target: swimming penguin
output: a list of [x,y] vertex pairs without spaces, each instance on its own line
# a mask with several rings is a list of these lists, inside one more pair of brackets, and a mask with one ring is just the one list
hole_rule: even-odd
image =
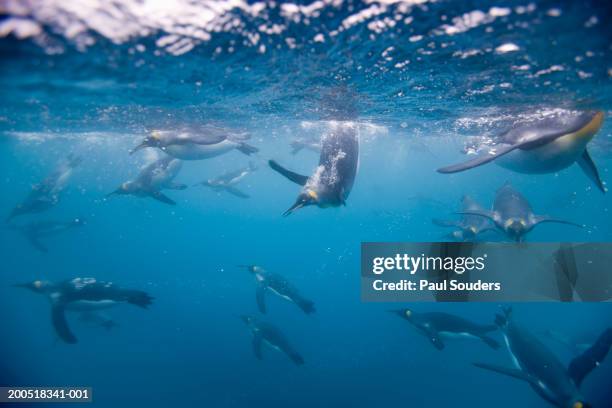
[[184,160],[198,160],[212,158],[228,152],[235,149],[244,154],[249,155],[258,152],[258,149],[244,142],[250,138],[247,132],[238,133],[230,130],[212,126],[203,126],[199,128],[187,129],[176,131],[169,131],[155,130],[130,152],[131,154],[145,147],[152,147],[159,148],[169,155],[176,158]]
[[429,339],[436,349],[440,350],[444,349],[445,345],[443,341],[444,338],[476,338],[481,340],[494,349],[499,349],[499,343],[494,339],[488,336],[487,333],[497,330],[496,325],[485,325],[477,324],[455,315],[441,312],[417,313],[409,309],[391,310],[391,312],[410,322],[413,325]]
[[297,365],[303,365],[304,361],[300,354],[294,349],[280,330],[276,327],[268,323],[260,321],[253,317],[249,316],[240,316],[244,323],[248,325],[253,335],[253,350],[257,359],[262,359],[262,353],[261,346],[263,342],[275,349],[283,352]]
[[75,167],[81,163],[82,159],[70,154],[67,158],[61,161],[52,173],[41,182],[33,186],[32,189],[24,201],[16,206],[9,215],[6,221],[11,221],[14,217],[26,214],[43,212],[55,206],[59,202],[59,198],[71,176]]
[[[442,227],[453,227],[458,229],[449,234],[452,238],[461,241],[472,241],[476,239],[479,234],[487,231],[494,230],[495,226],[491,220],[485,217],[470,215],[463,215],[459,221],[433,219],[433,223]],[[484,209],[475,201],[467,195],[462,197],[462,211],[483,211]]]
[[36,293],[47,295],[51,303],[52,311],[51,315],[54,328],[58,335],[64,342],[72,344],[76,343],[77,339],[71,331],[66,320],[65,311],[95,311],[109,308],[121,303],[127,303],[146,308],[152,303],[153,298],[143,291],[138,290],[124,289],[111,282],[98,281],[93,278],[75,278],[70,280],[54,283],[47,281],[37,280],[29,283],[13,285],[17,287],[26,288]]
[[76,218],[68,222],[50,221],[35,221],[21,226],[13,225],[9,226],[9,228],[21,232],[32,246],[34,248],[41,252],[48,252],[48,250],[41,241],[41,238],[45,238],[51,236],[59,234],[77,227],[84,226],[84,221],[80,218]]
[[242,181],[245,177],[254,172],[257,168],[253,163],[249,163],[248,167],[226,173],[214,178],[206,180],[196,184],[208,187],[212,189],[216,192],[220,192],[224,191],[237,197],[246,199],[250,198],[250,196],[237,188],[235,186]]
[[469,215],[479,215],[491,219],[496,225],[500,229],[518,242],[522,241],[525,235],[537,225],[546,222],[552,222],[576,226],[582,228],[583,225],[546,216],[539,216],[534,214],[530,205],[526,198],[519,192],[513,188],[508,181],[497,191],[494,203],[493,211],[481,210],[472,210],[459,212],[460,214]]
[[584,378],[597,366],[604,360],[612,345],[612,327],[603,332],[593,346],[570,362],[568,369],[560,362],[552,352],[531,333],[513,320],[510,308],[506,308],[503,315],[497,315],[496,322],[501,330],[504,337],[505,343],[515,367],[509,368],[476,362],[475,366],[501,374],[525,381],[544,399],[553,405],[560,408],[586,408],[590,407],[580,393],[579,388]]
[[269,160],[270,167],[290,180],[303,187],[296,201],[283,215],[285,216],[300,208],[310,205],[316,205],[321,208],[345,205],[355,180],[359,163],[359,144],[356,121],[329,121],[329,132],[322,136],[322,148],[318,166],[310,177],[298,174],[286,169],[273,160]]
[[258,306],[261,313],[266,313],[265,296],[267,290],[297,305],[305,314],[315,313],[314,302],[304,298],[295,287],[282,276],[268,271],[259,266],[253,265],[245,265],[244,267],[255,276],[257,283],[256,298]]
[[107,195],[107,197],[114,194],[123,195],[128,194],[143,197],[148,196],[167,204],[176,205],[174,201],[160,191],[164,189],[183,190],[188,187],[184,184],[176,183],[173,181],[179,172],[182,166],[182,161],[170,157],[164,157],[144,167],[135,180],[125,182],[117,189],[113,192]]
[[522,173],[532,174],[557,172],[577,162],[586,175],[593,181],[602,192],[607,191],[597,169],[587,149],[587,144],[591,141],[602,125],[604,117],[604,113],[600,111],[590,111],[586,112],[567,112],[553,116],[549,116],[536,121],[519,123],[499,136],[499,140],[490,152],[463,163],[438,169],[442,173],[452,173],[459,172],[494,161],[503,167]]

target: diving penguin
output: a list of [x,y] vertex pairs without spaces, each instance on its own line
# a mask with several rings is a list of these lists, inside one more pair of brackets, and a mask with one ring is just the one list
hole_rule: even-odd
[[141,197],[148,196],[167,204],[176,205],[174,201],[161,192],[162,189],[183,190],[188,186],[173,181],[182,167],[181,161],[168,156],[151,163],[145,166],[140,172],[136,179],[125,182],[118,188],[106,196],[108,197],[114,194],[123,195],[129,194]]
[[484,325],[475,323],[458,316],[441,312],[436,312],[416,313],[409,309],[392,310],[391,312],[408,321],[427,337],[437,350],[441,350],[445,348],[444,338],[473,338],[480,339],[493,349],[499,349],[499,343],[494,339],[488,336],[487,333],[497,330],[496,325]]
[[456,173],[494,161],[501,166],[517,172],[530,174],[551,173],[561,170],[577,162],[583,171],[597,186],[603,192],[607,191],[594,163],[588,151],[587,146],[601,127],[604,119],[604,113],[600,111],[575,112],[565,111],[564,113],[546,117],[535,121],[518,123],[500,135],[493,149],[489,152],[466,162],[438,169],[439,173]]
[[212,158],[223,154],[235,149],[246,155],[250,155],[259,151],[255,147],[248,145],[245,141],[251,137],[245,132],[236,132],[231,130],[213,126],[201,126],[201,127],[186,129],[176,131],[164,130],[156,130],[151,132],[150,136],[146,137],[140,144],[130,151],[131,154],[146,147],[150,147],[159,148],[169,155],[176,158],[184,160],[198,160]]
[[541,223],[548,222],[558,223],[576,226],[582,228],[582,225],[571,222],[545,216],[539,216],[534,214],[530,204],[527,200],[521,193],[514,189],[510,183],[506,182],[496,193],[493,209],[492,211],[482,210],[472,210],[459,212],[460,214],[482,216],[491,219],[499,229],[518,242],[522,241],[524,236],[536,226]]
[[70,329],[65,316],[65,311],[95,311],[109,308],[121,303],[127,303],[146,308],[152,303],[153,298],[143,291],[138,290],[124,289],[111,282],[98,281],[93,278],[76,278],[56,283],[38,280],[29,283],[13,285],[17,287],[26,288],[36,293],[47,295],[51,303],[51,314],[53,326],[58,335],[64,342],[72,344],[76,343],[77,339]]
[[41,242],[41,238],[43,238],[60,234],[64,232],[84,225],[84,221],[80,218],[76,218],[68,222],[58,221],[36,221],[23,225],[10,225],[8,228],[21,232],[32,246],[32,247],[41,252],[48,252],[47,247]]
[[295,183],[303,186],[302,190],[294,204],[283,214],[285,216],[300,208],[310,205],[316,205],[321,208],[345,205],[355,180],[359,163],[359,143],[357,129],[357,123],[352,121],[329,121],[329,131],[323,135],[321,142],[322,147],[318,166],[310,177],[295,173],[281,166],[275,160],[270,160],[269,164],[271,168]]
[[612,346],[612,327],[605,330],[594,344],[581,355],[572,360],[567,368],[558,360],[554,354],[530,332],[515,322],[510,308],[506,308],[503,315],[497,315],[496,322],[503,334],[506,346],[511,356],[515,368],[509,368],[483,363],[474,363],[477,367],[525,381],[546,401],[559,408],[587,408],[591,405],[586,403],[579,390],[580,385],[586,376],[603,361]]
[[257,265],[245,265],[244,267],[255,276],[257,283],[256,298],[259,309],[261,313],[266,313],[265,294],[267,290],[297,305],[305,314],[315,313],[314,303],[307,299],[305,299],[295,287],[281,275],[269,272]]
[[247,199],[251,197],[239,189],[235,186],[247,176],[257,170],[257,168],[253,163],[249,163],[249,166],[235,171],[228,172],[217,177],[200,182],[196,184],[208,187],[212,189],[216,192],[220,192],[224,191],[237,197]]
[[244,323],[248,325],[253,335],[252,345],[254,353],[257,359],[262,359],[262,352],[261,347],[263,342],[275,349],[283,352],[297,365],[303,365],[304,361],[300,354],[293,348],[284,335],[278,328],[268,323],[260,321],[253,317],[249,316],[240,316]]
[[[452,227],[457,229],[449,235],[454,239],[461,241],[472,241],[476,239],[479,234],[495,229],[493,222],[489,219],[485,217],[464,214],[459,221],[433,219],[433,223],[442,227]],[[483,211],[484,209],[475,201],[470,197],[466,195],[462,197],[462,211]]]
[[52,173],[41,182],[33,186],[30,192],[24,201],[16,206],[9,215],[6,221],[8,222],[15,217],[26,214],[43,212],[57,205],[60,195],[64,190],[73,172],[74,168],[80,164],[82,159],[73,155],[69,155],[68,157],[61,161]]

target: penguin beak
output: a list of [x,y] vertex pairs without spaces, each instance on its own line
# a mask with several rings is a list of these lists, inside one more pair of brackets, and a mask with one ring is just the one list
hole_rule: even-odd
[[105,198],[109,198],[113,196],[113,195],[117,195],[121,194],[122,190],[119,188],[117,188],[117,189],[109,193],[105,196]]
[[143,142],[132,149],[130,150],[129,154],[132,155],[136,152],[148,146],[144,140]]
[[305,203],[301,201],[298,201],[287,210],[283,213],[283,217],[285,217],[291,214],[295,211],[305,206]]

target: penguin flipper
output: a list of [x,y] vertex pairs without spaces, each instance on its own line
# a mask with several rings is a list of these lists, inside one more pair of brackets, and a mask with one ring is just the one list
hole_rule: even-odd
[[257,359],[260,360],[262,359],[262,350],[261,352],[262,336],[259,334],[255,334],[252,341],[253,351]]
[[569,221],[554,218],[547,216],[536,216],[535,219],[535,224],[546,223],[544,222],[557,223],[575,226],[581,228],[585,228],[585,226],[581,224],[579,224]]
[[468,210],[464,211],[460,211],[455,214],[462,215],[472,215],[484,217],[489,219],[495,222],[495,212],[491,211],[483,210]]
[[600,336],[593,346],[588,349],[581,355],[572,360],[569,366],[568,371],[570,376],[578,387],[586,376],[596,367],[602,362],[612,347],[612,328],[607,328]]
[[166,188],[174,190],[183,190],[187,189],[187,185],[185,184],[173,182],[167,185]]
[[304,186],[308,179],[308,177],[291,171],[281,166],[274,160],[269,160],[268,165],[274,170],[287,178],[291,181],[299,185]]
[[242,153],[248,156],[259,151],[259,149],[246,143],[242,142],[235,148]]
[[429,329],[423,327],[423,329],[428,338],[437,350],[443,350],[445,347],[445,345],[438,333],[436,331]]
[[475,158],[462,163],[457,164],[444,167],[437,169],[437,172],[445,174],[459,172],[483,165],[492,161],[516,149],[521,147],[521,144],[511,145],[503,145],[497,146],[495,151],[480,155]]
[[228,186],[224,188],[228,193],[240,198],[247,199],[251,197],[247,194],[236,188],[231,186]]
[[52,307],[52,323],[55,330],[59,337],[65,342],[71,344],[77,343],[77,339],[71,331],[66,321],[64,309],[63,305],[59,304],[54,304]]
[[264,314],[266,313],[265,294],[265,286],[261,284],[259,284],[256,289],[256,299],[258,307],[261,313]]
[[176,205],[176,202],[171,199],[170,198],[159,191],[153,191],[149,193],[150,196],[155,199],[166,204],[172,205]]
[[484,363],[473,363],[474,366],[487,370],[491,371],[518,379],[526,381],[532,385],[534,381],[532,377],[520,370],[516,369],[503,367]]
[[490,347],[495,350],[499,349],[500,345],[498,341],[488,336],[484,335],[480,336],[481,340]]
[[606,193],[606,188],[603,183],[598,170],[587,149],[585,149],[582,155],[577,161],[580,167],[590,180],[594,182],[602,193]]

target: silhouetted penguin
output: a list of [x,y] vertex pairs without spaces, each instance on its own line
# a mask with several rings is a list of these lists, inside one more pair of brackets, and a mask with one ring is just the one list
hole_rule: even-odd
[[164,189],[180,190],[187,189],[187,186],[173,181],[182,167],[181,161],[170,157],[164,157],[144,167],[135,180],[125,182],[115,191],[107,195],[107,197],[114,194],[123,195],[128,194],[143,197],[151,197],[166,204],[175,205],[175,202],[160,191]]
[[409,309],[401,309],[390,311],[408,321],[427,337],[438,351],[444,349],[445,345],[443,341],[444,338],[476,338],[481,340],[494,349],[499,348],[499,343],[495,340],[487,336],[487,333],[497,330],[496,325],[483,325],[474,323],[456,315],[440,312],[436,312],[416,313]]
[[253,317],[249,316],[240,316],[244,323],[248,325],[253,335],[253,350],[257,359],[262,359],[262,352],[261,347],[263,342],[275,349],[283,352],[297,365],[303,365],[304,361],[300,354],[294,349],[280,330],[274,326],[268,323],[260,321]]
[[53,207],[59,202],[59,198],[71,176],[75,167],[81,163],[82,159],[69,154],[67,158],[61,161],[53,172],[41,182],[33,186],[32,189],[24,201],[16,206],[8,216],[7,222],[17,216],[32,213],[37,213],[48,210]]
[[24,235],[33,248],[34,248],[41,252],[48,252],[48,250],[41,241],[41,238],[57,235],[74,228],[79,227],[84,225],[84,221],[80,218],[76,218],[68,222],[54,221],[36,221],[23,225],[10,225],[9,228],[18,231]]
[[250,155],[257,152],[258,149],[244,142],[250,138],[249,133],[243,132],[237,132],[227,129],[211,126],[204,126],[197,128],[186,129],[180,130],[169,130],[163,131],[159,130],[155,130],[130,152],[131,154],[145,147],[154,147],[162,150],[169,155],[176,158],[184,160],[198,160],[211,158],[228,152],[235,149],[246,155]]
[[583,228],[583,226],[575,223],[554,218],[547,216],[538,216],[533,213],[531,206],[527,200],[521,193],[514,189],[510,183],[508,181],[497,191],[494,203],[493,211],[479,210],[462,211],[460,214],[469,215],[479,215],[491,219],[496,225],[500,229],[518,242],[522,241],[523,237],[537,225],[541,223],[550,222],[571,225]]
[[[461,241],[472,241],[476,239],[479,234],[495,229],[495,226],[491,220],[485,217],[470,215],[463,215],[459,221],[434,219],[433,223],[439,226],[446,227],[451,227],[458,228],[458,230],[452,232],[450,236],[455,239]],[[475,201],[467,195],[462,198],[462,211],[483,211],[484,209]]]
[[257,168],[253,163],[249,163],[249,166],[238,170],[225,173],[220,176],[197,183],[196,185],[200,185],[208,187],[212,189],[216,192],[220,192],[224,191],[237,197],[246,199],[250,198],[250,196],[237,188],[236,185],[242,181],[247,176],[257,170]]
[[51,303],[52,312],[51,314],[53,326],[59,337],[66,343],[76,343],[77,339],[71,331],[66,320],[65,311],[95,311],[109,308],[121,303],[129,303],[146,309],[152,302],[153,298],[143,291],[138,290],[124,289],[111,282],[98,281],[93,278],[75,278],[57,283],[38,280],[29,283],[13,285],[17,287],[22,287],[47,296]]
[[295,304],[307,314],[315,313],[314,303],[307,299],[305,299],[295,287],[281,275],[267,271],[260,266],[252,265],[245,265],[244,267],[255,276],[257,283],[256,298],[259,310],[265,314],[266,312],[265,297],[265,293],[269,291]]
[[531,333],[513,320],[510,308],[506,308],[503,315],[497,315],[496,322],[501,329],[505,342],[515,368],[508,368],[489,364],[479,363],[474,364],[478,367],[525,381],[544,399],[553,405],[560,408],[584,408],[591,407],[585,401],[579,390],[580,385],[585,377],[604,360],[612,345],[612,328],[606,329],[592,346],[581,355],[570,362],[569,369],[565,367],[548,348]]
[[572,112],[566,112],[529,122],[521,122],[516,124],[510,129],[500,135],[497,142],[489,152],[463,163],[442,168],[437,171],[444,173],[453,173],[463,171],[493,161],[502,166],[517,172],[532,174],[557,172],[577,162],[586,175],[593,181],[602,192],[606,191],[597,169],[587,149],[587,145],[602,126],[604,115],[602,111]]
[[321,208],[345,205],[348,197],[353,186],[358,169],[359,161],[359,143],[357,131],[357,123],[352,121],[329,121],[329,131],[323,135],[321,142],[322,148],[318,166],[310,177],[298,174],[286,169],[273,160],[269,160],[270,167],[295,183],[304,186],[296,201],[283,215],[287,215],[300,208],[310,205],[316,205]]

